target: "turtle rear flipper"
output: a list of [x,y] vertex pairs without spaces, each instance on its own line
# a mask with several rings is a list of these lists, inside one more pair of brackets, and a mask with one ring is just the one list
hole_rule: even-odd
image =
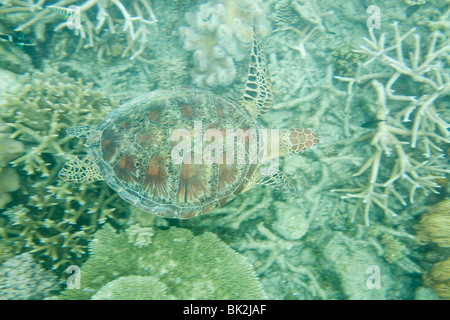
[[282,172],[278,170],[271,168],[261,167],[259,173],[259,179],[257,182],[257,184],[269,186],[292,193],[297,193],[298,190],[294,183]]
[[80,183],[100,181],[100,180],[104,180],[103,178],[97,170],[89,156],[85,155],[86,156],[78,156],[64,164],[58,175],[62,180],[67,181]]

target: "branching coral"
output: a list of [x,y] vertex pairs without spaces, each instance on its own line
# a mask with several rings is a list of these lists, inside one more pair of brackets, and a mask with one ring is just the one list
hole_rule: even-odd
[[248,51],[248,45],[252,39],[252,17],[257,23],[261,34],[265,35],[270,28],[269,23],[265,16],[261,1],[249,1],[227,0],[222,3],[214,0],[200,6],[197,12],[185,14],[190,27],[180,27],[180,33],[184,41],[184,49],[194,51],[193,55],[195,67],[192,72],[193,82],[199,86],[221,86],[231,84],[236,74],[235,61],[241,61],[246,55]]
[[[90,258],[81,268],[81,290],[65,290],[60,298],[83,299],[89,298],[97,292],[96,297],[104,297],[105,285],[118,277],[139,276],[154,283],[157,278],[155,294],[163,293],[167,287],[167,294],[178,299],[261,299],[265,297],[262,287],[251,266],[244,258],[219,239],[215,234],[208,232],[199,235],[195,235],[187,229],[173,227],[168,230],[155,230],[151,243],[145,246],[138,247],[128,242],[128,232],[117,233],[108,225],[97,232],[94,239],[90,244]],[[160,295],[160,299],[168,296]]]
[[[450,85],[448,69],[444,62],[450,50],[448,40],[438,32],[433,33],[428,48],[424,56],[419,34],[414,33],[414,29],[402,35],[396,22],[393,26],[394,44],[386,47],[386,37],[384,33],[377,39],[373,30],[369,31],[370,38],[364,38],[368,45],[356,51],[370,58],[359,69],[354,78],[335,77],[341,80],[349,82],[348,91],[350,104],[354,84],[370,80],[376,95],[374,129],[371,133],[362,136],[357,140],[362,141],[370,139],[370,146],[374,149],[371,156],[366,162],[353,176],[362,176],[366,171],[370,171],[369,178],[357,188],[332,190],[348,193],[342,198],[354,198],[359,199],[352,217],[352,221],[358,209],[363,205],[365,222],[369,226],[369,211],[374,204],[386,213],[396,215],[388,201],[393,198],[397,199],[402,205],[406,205],[404,192],[406,188],[409,202],[413,203],[417,189],[426,194],[430,192],[437,193],[439,186],[436,181],[450,172],[448,166],[443,165],[443,143],[450,143],[449,132],[450,124],[445,119],[449,105],[445,98],[450,92]],[[363,68],[376,62],[383,72],[361,75]],[[413,49],[409,58],[405,57],[403,46],[413,33]],[[392,162],[392,169],[387,177],[380,172]],[[389,78],[384,83],[377,79]]]
[[0,118],[9,128],[8,137],[10,144],[20,146],[23,153],[14,159],[8,155],[12,150],[0,150],[1,158],[6,157],[17,170],[27,174],[20,176],[21,182],[20,194],[11,193],[16,198],[2,213],[2,217],[8,220],[0,227],[0,236],[18,252],[29,251],[37,255],[38,259],[46,261],[54,268],[64,265],[83,255],[91,234],[110,216],[117,217],[115,210],[122,208],[122,215],[127,212],[119,198],[106,186],[94,184],[75,185],[57,180],[57,173],[64,162],[74,154],[83,152],[81,146],[73,145],[65,130],[78,125],[95,123],[102,119],[116,104],[94,90],[92,84],[85,84],[80,80],[76,81],[57,71],[51,69],[23,76],[21,80],[22,89],[15,93],[3,94],[0,104]]
[[326,29],[323,23],[322,17],[333,13],[333,11],[325,12],[320,12],[315,3],[309,0],[291,0],[287,1],[283,1],[275,5],[275,20],[279,22],[280,16],[286,18],[286,13],[288,20],[296,22],[303,20],[307,22],[307,25],[304,30],[300,30],[296,27],[297,23],[275,30],[274,32],[285,31],[292,31],[297,34],[299,39],[297,45],[283,44],[300,53],[301,58],[305,58],[307,54],[305,44],[315,35],[317,31],[325,31]]
[[[89,0],[85,1],[73,0],[61,0],[55,3],[44,0],[39,0],[35,2],[29,2],[12,0],[4,2],[0,10],[0,14],[15,15],[26,13],[27,20],[16,27],[14,31],[23,31],[36,26],[41,30],[40,38],[44,38],[42,31],[47,23],[59,23],[54,30],[58,31],[67,27],[74,30],[76,35],[80,37],[78,48],[94,48],[101,59],[105,54],[112,55],[112,46],[116,41],[120,43],[122,35],[126,37],[126,45],[123,45],[121,56],[133,59],[140,56],[157,34],[157,19],[148,0],[129,1],[109,0]],[[67,17],[55,11],[55,7],[67,15]]]

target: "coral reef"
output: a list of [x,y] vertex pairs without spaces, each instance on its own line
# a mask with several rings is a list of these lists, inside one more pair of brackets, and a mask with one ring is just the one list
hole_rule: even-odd
[[[128,242],[129,231],[118,233],[107,225],[97,232],[89,247],[90,257],[81,268],[81,290],[65,290],[59,298],[80,299],[90,298],[95,294],[99,297],[105,297],[105,291],[111,291],[111,286],[123,286],[123,281],[127,282],[137,280],[132,278],[123,279],[120,277],[140,276],[153,283],[158,279],[156,291],[141,294],[161,295],[163,291],[177,299],[261,299],[266,298],[262,287],[251,266],[244,257],[230,248],[214,234],[209,231],[195,236],[190,230],[173,227],[167,230],[156,229],[151,241],[147,246],[135,246]],[[117,278],[122,279],[119,283],[109,283]]]
[[424,283],[432,287],[437,294],[442,298],[446,300],[450,300],[450,257],[447,260],[439,262],[433,265],[432,270],[428,273],[424,274]]
[[41,0],[33,2],[17,1],[5,1],[0,10],[0,14],[4,15],[17,23],[15,31],[27,31],[30,27],[34,29],[35,36],[40,42],[46,39],[47,24],[54,26],[54,32],[67,28],[72,29],[79,38],[78,49],[85,48],[94,48],[99,57],[120,55],[132,59],[138,58],[158,35],[157,20],[152,8],[151,2],[147,0],[130,1],[108,0],[89,0],[85,1],[73,0],[61,0],[56,2]]
[[[301,58],[305,58],[307,54],[305,45],[310,39],[316,35],[317,31],[324,31],[327,29],[322,18],[329,15],[333,14],[333,10],[326,12],[321,12],[317,5],[314,1],[306,0],[286,0],[275,3],[274,7],[275,22],[282,27],[273,32],[286,31],[292,31],[298,36],[297,45],[292,45],[280,42],[282,44],[299,53]],[[300,26],[304,29],[300,30]]]
[[8,162],[12,160],[20,155],[24,153],[24,144],[9,137],[9,129],[5,124],[0,124],[0,148],[2,151],[0,154],[0,209],[4,209],[8,203],[12,202],[12,197],[10,193],[16,191],[20,188],[20,181],[19,176],[16,169],[8,166]]
[[16,191],[20,188],[20,180],[19,176],[17,172],[14,168],[9,167],[5,168],[2,168],[0,172],[0,182],[1,180],[0,189],[0,209],[4,209],[8,203],[12,202],[12,196],[8,193]]
[[[420,190],[425,195],[439,192],[438,179],[443,179],[450,170],[445,164],[443,150],[444,144],[450,142],[449,133],[450,124],[446,120],[450,107],[446,98],[450,91],[449,71],[444,62],[450,50],[449,40],[438,32],[434,32],[425,51],[419,34],[413,29],[402,35],[397,22],[392,25],[394,35],[393,44],[387,40],[384,33],[377,38],[373,30],[369,30],[369,38],[364,39],[368,45],[356,51],[368,57],[367,61],[362,64],[353,78],[335,77],[349,83],[347,105],[351,105],[354,85],[370,81],[376,95],[375,103],[368,102],[375,118],[368,122],[372,128],[371,132],[358,137],[358,141],[370,140],[371,156],[353,176],[362,176],[365,180],[358,181],[359,187],[351,189],[342,189],[332,190],[347,193],[342,198],[357,198],[357,204],[352,217],[353,221],[359,208],[363,207],[365,224],[369,226],[369,211],[374,204],[388,214],[396,216],[396,208],[393,204],[395,199],[402,205],[406,205],[406,196],[410,204],[415,202],[416,191]],[[409,57],[405,57],[406,43],[413,34],[412,52]],[[393,167],[391,172],[386,172],[385,168]],[[370,170],[368,178],[362,175]]]
[[31,253],[24,253],[8,260],[1,265],[0,272],[0,300],[39,300],[51,295],[53,292],[59,290],[56,276],[49,271],[44,269],[32,259]]
[[426,0],[402,0],[408,5],[418,5],[425,4],[426,2]]
[[127,229],[128,237],[128,241],[135,246],[141,248],[149,245],[152,241],[151,239],[154,234],[154,231],[152,227],[142,227],[138,224],[133,224]]
[[[324,249],[324,255],[330,268],[339,274],[340,279],[343,292],[347,299],[351,299],[364,300],[368,299],[372,300],[387,299],[389,290],[392,288],[394,278],[385,262],[368,250],[357,250],[355,241],[341,233],[336,233]],[[382,272],[382,281],[380,289],[372,289],[366,284],[370,275],[368,271],[368,266],[377,266]]]
[[349,45],[344,46],[336,49],[331,52],[332,61],[334,65],[334,75],[344,77],[349,77],[354,76],[357,70],[357,67],[361,57],[360,55],[352,51]]
[[[439,292],[445,292],[445,263],[439,263],[431,274],[431,266],[448,258],[446,240],[437,236],[447,232],[445,218],[429,211],[422,219],[416,238],[427,246],[418,246],[412,227],[426,206],[448,196],[448,87],[448,0],[434,0],[424,5],[409,6],[405,1],[377,0],[382,10],[382,29],[370,32],[364,49],[353,51],[367,31],[365,10],[373,1],[294,0],[222,1],[146,1],[159,20],[147,26],[147,41],[135,32],[136,39],[133,43],[118,1],[104,0],[30,1],[0,0],[0,33],[10,34],[13,29],[30,22],[23,30],[23,36],[38,44],[28,48],[9,42],[0,42],[0,67],[30,75],[18,76],[0,70],[0,93],[6,84],[20,82],[18,91],[0,95],[0,164],[0,172],[14,170],[20,177],[20,190],[6,192],[11,200],[0,213],[0,264],[23,252],[28,252],[47,269],[55,268],[66,281],[65,267],[70,263],[82,266],[82,290],[65,290],[58,298],[131,299],[216,298],[235,292],[274,299],[439,299],[432,289],[417,281],[425,269],[424,280]],[[319,128],[323,144],[313,152],[280,160],[280,167],[295,180],[300,194],[288,195],[270,188],[258,187],[212,214],[199,217],[191,221],[173,221],[142,213],[126,204],[104,184],[69,184],[58,181],[56,175],[62,163],[74,156],[85,152],[81,142],[66,137],[65,130],[76,125],[97,124],[116,103],[111,98],[125,101],[135,97],[137,93],[175,85],[190,85],[189,72],[195,66],[192,76],[198,86],[232,85],[214,89],[238,100],[242,91],[237,75],[246,73],[248,46],[245,35],[250,30],[252,13],[257,13],[266,53],[273,84],[274,105],[270,114],[260,120],[270,128],[309,126]],[[50,4],[68,8],[73,4],[82,7],[80,29],[67,30],[69,16],[51,9]],[[142,1],[119,0],[131,17],[140,16],[153,21]],[[235,253],[228,245],[253,265],[256,274],[232,274]],[[369,264],[380,266],[382,288],[370,290],[367,286]],[[354,189],[345,193],[365,196],[344,201],[328,190],[338,188]],[[106,220],[122,232],[102,229],[87,248],[93,234]],[[363,216],[355,213],[370,208],[370,227],[347,220],[363,221]],[[209,262],[211,257],[227,258],[230,251],[233,255],[231,262]],[[209,294],[226,280],[232,282],[215,296]],[[62,74],[55,70],[31,71],[49,65],[67,73]],[[96,30],[102,19],[101,7],[106,11],[104,26]],[[143,22],[132,20],[134,31],[144,26]],[[442,193],[427,198],[424,191]],[[268,18],[277,29],[271,33]],[[390,28],[393,19],[401,22]],[[216,233],[226,245],[209,232]],[[257,283],[251,290],[245,285]]]
[[[0,264],[2,264],[7,260],[14,257],[13,251],[11,247],[9,246],[4,242],[0,241]],[[0,225],[1,225],[3,221],[0,220]]]
[[197,86],[204,87],[225,86],[232,83],[236,74],[235,62],[243,60],[248,51],[248,45],[252,39],[252,16],[255,20],[262,36],[268,33],[270,26],[263,9],[262,1],[240,0],[226,0],[222,2],[213,0],[199,6],[198,11],[186,13],[186,19],[190,26],[180,28],[179,32],[184,40],[184,48],[193,52],[194,63],[195,67],[192,71],[192,80]]
[[124,276],[126,277],[121,277],[108,283],[104,286],[92,296],[92,300],[160,300],[175,299],[167,294],[167,289],[166,285],[158,280],[157,278],[149,276]]
[[422,244],[430,242],[436,243],[439,247],[450,248],[450,199],[446,199],[429,208],[428,213],[422,216],[417,228],[418,229],[416,238],[418,242]]
[[[16,201],[12,201],[0,215],[7,221],[0,226],[0,236],[19,253],[26,251],[34,253],[39,260],[43,260],[55,269],[65,265],[84,254],[90,236],[108,217],[126,215],[127,210],[118,198],[107,186],[93,184],[77,185],[65,183],[58,180],[57,173],[64,162],[75,154],[83,152],[82,146],[74,145],[64,130],[78,125],[96,123],[116,104],[94,90],[92,84],[85,84],[53,69],[49,69],[43,72],[36,72],[22,76],[19,81],[21,88],[18,92],[3,94],[0,100],[0,118],[8,129],[7,136],[2,142],[11,148],[1,149],[0,158],[8,162],[16,168],[8,168],[8,171],[15,170],[19,173],[21,189]],[[17,193],[11,192],[12,197]]]

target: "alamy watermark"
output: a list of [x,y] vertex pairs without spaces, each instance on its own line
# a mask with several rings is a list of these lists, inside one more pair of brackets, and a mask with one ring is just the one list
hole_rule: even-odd
[[380,289],[381,287],[381,276],[380,267],[376,265],[371,265],[367,267],[366,273],[370,275],[366,281],[366,285],[368,289]]
[[66,273],[71,274],[68,278],[66,284],[67,282],[67,288],[70,289],[81,289],[81,268],[76,265],[71,265],[66,269]]
[[280,130],[274,129],[226,129],[208,128],[203,134],[203,126],[201,121],[194,121],[193,131],[181,128],[173,131],[171,135],[171,142],[176,143],[171,152],[171,158],[174,164],[247,164],[267,163],[271,159],[278,158],[279,152]]
[[372,29],[380,29],[381,25],[381,11],[379,6],[375,5],[370,5],[367,9],[366,13],[370,14],[372,14],[368,17],[366,22],[367,28]]
[[80,29],[81,27],[81,11],[80,7],[75,5],[71,5],[70,7],[69,5],[68,11],[67,28],[72,30],[73,29]]

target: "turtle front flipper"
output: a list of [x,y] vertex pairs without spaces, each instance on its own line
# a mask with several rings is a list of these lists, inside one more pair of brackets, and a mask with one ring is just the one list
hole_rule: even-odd
[[86,156],[78,156],[64,164],[58,175],[62,180],[67,181],[79,183],[92,182],[96,181],[105,180],[103,178],[97,170],[89,156],[85,155]]
[[243,107],[249,112],[252,117],[256,118],[269,110],[272,104],[272,95],[270,79],[265,56],[262,50],[262,45],[256,25],[253,22],[253,37],[251,55],[248,76],[242,102]]

